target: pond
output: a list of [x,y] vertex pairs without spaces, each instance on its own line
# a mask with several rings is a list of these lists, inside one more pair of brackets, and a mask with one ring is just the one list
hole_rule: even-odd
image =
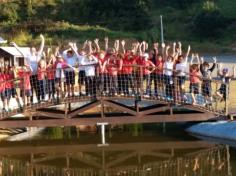
[[184,131],[185,124],[167,124],[164,128],[162,124],[140,124],[137,125],[106,126],[106,144],[101,146],[101,133],[100,128],[96,127],[76,128],[47,128],[32,138],[26,140],[10,141],[2,141],[0,144],[0,153],[1,157],[0,166],[0,176],[65,176],[126,176],[130,175],[135,176],[194,176],[231,176],[236,175],[236,150],[232,147],[219,142],[210,142],[191,136]]

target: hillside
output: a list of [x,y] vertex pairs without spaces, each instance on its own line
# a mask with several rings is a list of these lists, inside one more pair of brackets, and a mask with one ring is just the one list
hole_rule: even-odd
[[25,45],[34,42],[38,40],[33,40],[40,32],[46,35],[48,44],[52,45],[65,42],[72,39],[79,42],[88,39],[92,39],[96,37],[101,39],[108,35],[111,39],[120,38],[153,41],[160,41],[160,21],[159,16],[163,14],[165,39],[167,41],[180,40],[186,43],[190,43],[197,50],[205,52],[212,52],[229,53],[233,52],[232,47],[236,42],[236,0],[194,0],[190,1],[186,0],[131,0],[129,1],[123,0],[32,0],[15,0],[0,4],[0,31],[1,35],[9,40],[13,40],[21,45]]

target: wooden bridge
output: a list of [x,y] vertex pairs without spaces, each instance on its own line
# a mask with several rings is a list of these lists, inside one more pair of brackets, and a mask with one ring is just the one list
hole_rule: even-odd
[[[195,174],[199,174],[213,176],[213,175],[232,176],[231,170],[229,150],[228,146],[218,146],[200,141],[182,141],[160,142],[132,143],[112,144],[106,147],[99,147],[94,144],[80,144],[76,143],[64,144],[47,143],[43,144],[30,141],[30,143],[14,142],[14,145],[10,145],[6,142],[0,146],[0,167],[1,175],[25,175],[32,176],[49,175],[53,176],[68,175],[85,175],[109,175],[113,176],[122,175],[162,175],[171,176],[182,175],[189,176]],[[58,160],[60,167],[55,166]],[[184,148],[185,154],[182,153]],[[23,157],[20,161],[19,157]]]
[[[98,123],[119,124],[146,123],[173,122],[180,122],[203,121],[227,119],[229,115],[233,115],[233,109],[229,109],[234,107],[233,91],[233,86],[235,82],[233,80],[229,86],[228,84],[229,90],[226,100],[222,102],[215,99],[211,102],[211,105],[206,104],[206,100],[204,96],[200,94],[196,95],[197,103],[193,105],[188,88],[189,82],[189,75],[186,76],[186,86],[185,94],[188,99],[184,101],[180,98],[180,93],[177,89],[178,85],[176,78],[174,77],[174,87],[172,91],[173,97],[171,100],[165,94],[164,87],[161,91],[158,96],[154,96],[155,87],[151,82],[150,87],[151,96],[146,96],[145,91],[147,86],[141,73],[133,85],[135,93],[131,95],[117,94],[103,94],[101,88],[100,83],[96,81],[96,94],[92,96],[81,95],[77,92],[78,88],[77,83],[75,86],[76,93],[74,97],[64,96],[60,96],[59,101],[50,100],[46,99],[40,103],[35,102],[34,104],[28,105],[22,100],[23,110],[16,107],[12,99],[11,102],[12,110],[7,112],[0,112],[0,127],[3,128],[26,127],[44,127],[65,126],[94,125]],[[220,89],[221,82],[217,80],[211,80],[212,90],[213,95]],[[20,78],[13,80],[9,80],[6,82],[14,82],[18,93],[20,90],[19,82],[24,80]],[[83,86],[82,89],[86,89]]]

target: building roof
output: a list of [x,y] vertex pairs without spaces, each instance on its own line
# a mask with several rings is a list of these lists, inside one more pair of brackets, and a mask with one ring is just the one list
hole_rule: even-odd
[[4,40],[1,36],[0,39],[0,44],[8,43],[7,42],[7,40]]
[[[14,57],[23,57],[21,53],[14,47],[0,47],[0,50],[2,50],[6,52]],[[30,54],[30,48],[28,47],[19,47],[24,54],[25,56],[29,54]]]

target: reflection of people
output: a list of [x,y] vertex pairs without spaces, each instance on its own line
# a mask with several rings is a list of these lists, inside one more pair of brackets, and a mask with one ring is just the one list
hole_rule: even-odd
[[87,132],[96,133],[97,131],[97,126],[90,126],[84,125],[81,125],[77,126],[78,131],[81,132]]

